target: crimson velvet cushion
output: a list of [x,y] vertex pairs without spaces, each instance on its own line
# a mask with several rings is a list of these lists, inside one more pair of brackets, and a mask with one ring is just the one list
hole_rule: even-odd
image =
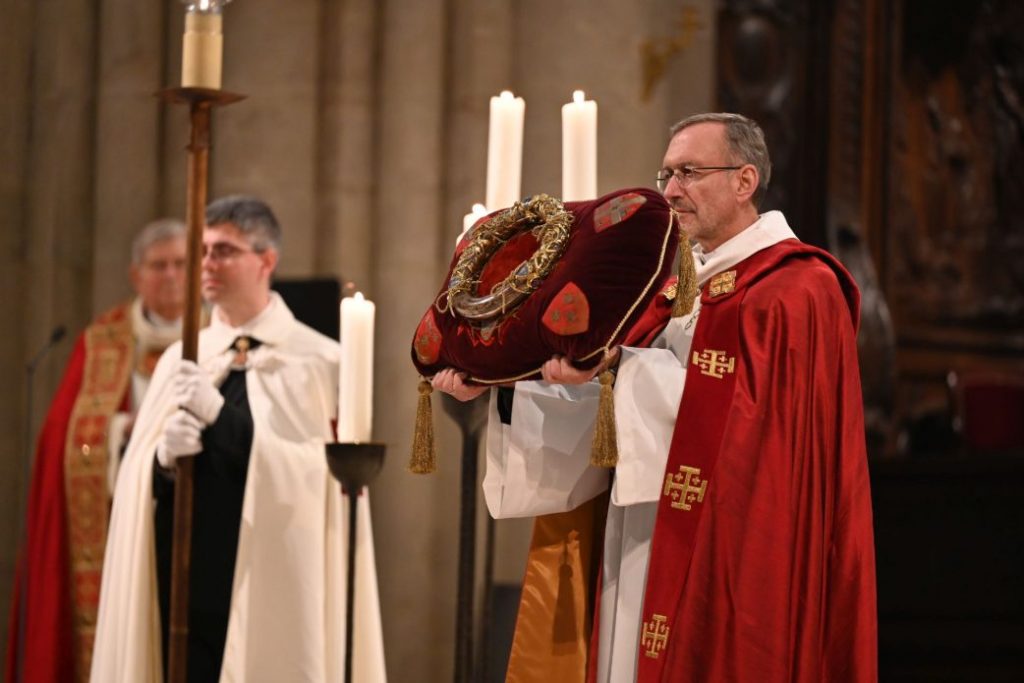
[[[676,253],[679,235],[667,204],[660,194],[644,187],[617,191],[591,201],[565,203],[572,216],[568,242],[560,259],[535,290],[519,306],[495,320],[484,322],[466,320],[445,306],[448,282],[463,250],[491,217],[482,218],[460,243],[451,262],[445,282],[418,325],[412,344],[412,359],[421,374],[427,377],[448,366],[467,372],[470,380],[481,384],[538,378],[541,365],[557,353],[573,359],[580,368],[592,367],[601,361],[603,348],[648,339],[665,323],[671,306],[666,289]],[[481,272],[475,291],[479,297],[487,294],[536,250],[539,242],[528,230],[508,240],[490,259]]]

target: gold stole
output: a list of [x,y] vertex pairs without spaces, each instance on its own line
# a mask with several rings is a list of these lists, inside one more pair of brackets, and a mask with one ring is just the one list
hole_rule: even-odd
[[580,505],[572,511],[536,517],[505,683],[525,683],[547,680],[563,683],[582,683],[586,677],[598,570],[602,556],[604,526],[608,501],[607,493]]
[[109,515],[110,499],[107,489],[107,457],[118,457],[107,453],[107,432],[110,419],[122,404],[133,370],[134,342],[128,304],[105,313],[85,331],[85,357],[81,387],[71,414],[66,440],[64,468],[68,537],[74,657],[76,680],[88,681],[97,618],[101,575]]

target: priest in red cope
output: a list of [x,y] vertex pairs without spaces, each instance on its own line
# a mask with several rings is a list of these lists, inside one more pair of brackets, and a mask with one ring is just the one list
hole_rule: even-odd
[[[617,369],[615,400],[619,463],[612,478],[595,476],[588,455],[598,390],[593,371],[580,371],[566,358],[553,358],[543,367],[544,382],[518,382],[513,389],[493,389],[484,486],[490,512],[497,517],[532,516],[569,510],[611,488],[600,580],[587,665],[568,679],[598,681],[874,681],[877,677],[874,551],[856,343],[860,296],[848,272],[828,253],[799,242],[779,211],[757,212],[771,173],[763,132],[755,122],[736,114],[700,114],[674,125],[658,183],[692,243],[700,290],[691,315],[671,320],[650,349],[620,348],[611,354]],[[448,369],[434,377],[434,386],[465,400],[482,392]],[[511,662],[507,680],[531,681],[541,670],[529,654]]]
[[38,438],[27,510],[26,534],[19,562],[8,643],[7,680],[36,683],[83,680],[88,676],[96,621],[98,597],[113,484],[133,421],[159,357],[170,344],[180,338],[185,292],[185,225],[177,219],[160,219],[145,226],[132,242],[130,276],[136,297],[100,314],[79,336]]

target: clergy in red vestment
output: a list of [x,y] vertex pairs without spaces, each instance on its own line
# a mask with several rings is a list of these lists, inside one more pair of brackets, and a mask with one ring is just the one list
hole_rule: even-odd
[[164,218],[146,225],[133,240],[129,275],[136,297],[102,313],[78,337],[38,439],[28,500],[24,541],[20,554],[11,615],[5,680],[29,683],[52,683],[88,679],[97,614],[98,596],[111,498],[121,452],[157,361],[167,347],[180,337],[184,302],[186,246],[184,223]]
[[[559,680],[614,682],[739,681],[775,682],[874,681],[877,677],[875,583],[871,511],[856,344],[860,294],[847,271],[827,253],[799,242],[780,212],[757,213],[771,170],[763,134],[757,123],[736,114],[699,114],[674,125],[658,181],[693,249],[699,291],[691,314],[669,320],[649,348],[620,347],[596,370],[580,371],[566,358],[553,358],[543,367],[544,380],[492,391],[484,488],[489,510],[496,517],[539,516],[527,568],[507,681],[541,681],[557,670]],[[600,388],[593,379],[606,366],[617,368],[614,397],[619,462],[612,474],[589,465],[589,449]],[[453,369],[437,374],[433,386],[465,400],[481,393]],[[584,562],[593,547],[594,571]],[[593,598],[584,590],[592,577]]]

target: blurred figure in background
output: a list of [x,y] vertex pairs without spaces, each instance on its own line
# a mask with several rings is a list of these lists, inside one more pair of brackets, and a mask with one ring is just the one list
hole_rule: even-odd
[[185,294],[186,243],[184,222],[174,219],[160,219],[145,226],[133,240],[129,276],[136,296],[101,314],[79,336],[39,436],[28,498],[25,535],[16,579],[8,647],[7,680],[37,683],[84,680],[88,677],[98,606],[98,596],[112,491],[122,453],[157,361],[165,349],[180,337]]

